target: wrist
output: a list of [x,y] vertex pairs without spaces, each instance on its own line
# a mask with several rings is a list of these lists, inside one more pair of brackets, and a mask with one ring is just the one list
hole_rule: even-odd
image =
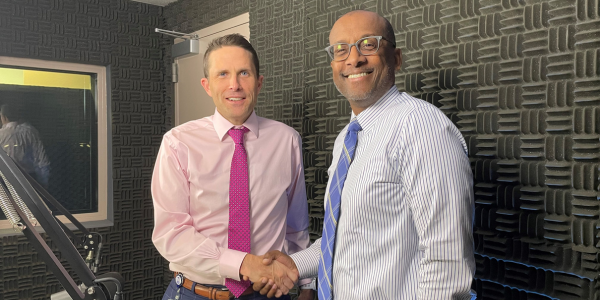
[[303,285],[301,285],[298,287],[302,290],[316,290],[316,279],[313,278],[311,282]]
[[241,265],[240,264],[239,275],[239,276],[241,280],[244,275],[248,276],[249,272],[249,270],[253,267],[251,267],[253,258],[252,256],[254,255],[250,254],[246,254],[243,259]]

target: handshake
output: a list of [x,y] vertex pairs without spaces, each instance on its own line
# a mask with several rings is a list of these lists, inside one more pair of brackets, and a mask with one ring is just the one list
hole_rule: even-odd
[[247,254],[242,263],[240,269],[240,273],[243,280],[250,280],[253,284],[253,289],[261,294],[270,298],[274,296],[278,298],[285,294],[288,294],[289,290],[293,288],[295,283],[298,281],[299,273],[293,260],[288,256],[275,249],[261,256]]

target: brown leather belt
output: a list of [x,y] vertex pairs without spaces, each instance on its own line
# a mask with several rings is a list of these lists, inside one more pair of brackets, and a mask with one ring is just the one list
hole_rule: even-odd
[[[213,287],[209,287],[196,283],[193,292],[198,295],[205,297],[212,300],[225,300],[234,299],[235,297],[230,291],[226,290],[222,290]],[[194,286],[194,282],[184,277],[183,283],[183,287],[191,291],[193,286]],[[254,291],[251,286],[241,294],[240,297],[252,294]],[[177,276],[178,272],[174,272],[174,276]]]

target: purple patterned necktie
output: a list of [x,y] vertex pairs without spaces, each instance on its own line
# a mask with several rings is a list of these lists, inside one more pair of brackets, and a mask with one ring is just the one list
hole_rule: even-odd
[[[240,129],[231,128],[228,133],[234,141],[235,148],[232,160],[230,176],[229,203],[228,248],[248,253],[250,253],[251,248],[250,243],[250,221],[249,198],[249,187],[248,172],[247,155],[244,146],[244,134],[250,130],[244,127]],[[230,291],[238,298],[250,285],[250,281],[238,281],[233,279],[227,278],[225,284]]]

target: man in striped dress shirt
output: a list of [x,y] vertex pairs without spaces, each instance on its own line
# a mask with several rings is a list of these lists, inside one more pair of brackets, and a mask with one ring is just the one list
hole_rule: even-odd
[[[374,13],[365,11],[353,11],[342,16],[334,25],[329,36],[330,46],[326,49],[331,58],[333,80],[337,88],[348,100],[352,109],[351,123],[357,122],[360,126],[355,142],[354,158],[345,139],[350,132],[349,125],[342,130],[335,142],[325,201],[325,224],[328,223],[331,202],[341,181],[339,215],[333,222],[332,238],[317,240],[312,246],[289,257],[275,251],[267,253],[265,265],[274,259],[298,270],[300,279],[319,275],[318,299],[350,300],[355,299],[471,299],[473,295],[470,289],[475,268],[472,229],[474,208],[471,170],[467,154],[467,147],[461,133],[439,109],[424,101],[398,91],[394,84],[396,71],[400,69],[402,61],[401,49],[396,48],[393,27],[386,19]],[[253,288],[269,296],[275,295],[277,287],[270,283],[257,282]],[[351,162],[344,170],[337,164],[347,156]],[[348,172],[345,179],[340,179],[339,172]],[[331,250],[330,258],[324,253]]]

